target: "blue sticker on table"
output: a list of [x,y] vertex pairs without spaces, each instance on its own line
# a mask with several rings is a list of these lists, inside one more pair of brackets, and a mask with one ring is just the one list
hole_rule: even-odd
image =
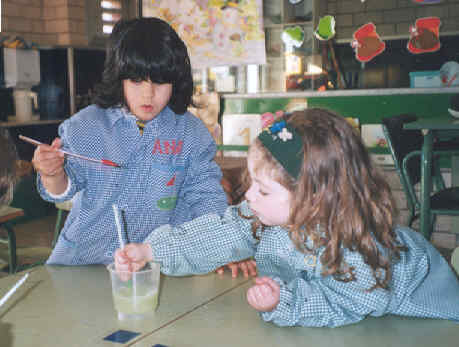
[[155,344],[155,345],[151,347],[168,347],[168,346],[160,344]]
[[119,330],[104,338],[104,340],[105,340],[118,343],[125,343],[137,336],[141,334],[140,333],[124,330]]

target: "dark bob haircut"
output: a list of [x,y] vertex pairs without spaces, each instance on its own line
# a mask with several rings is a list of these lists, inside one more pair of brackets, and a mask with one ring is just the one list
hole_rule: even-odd
[[122,20],[116,23],[110,36],[107,50],[107,54],[101,83],[95,86],[93,102],[104,108],[125,105],[122,81],[127,79],[136,80],[142,80],[160,84],[167,83],[172,83],[172,94],[168,105],[176,114],[183,114],[192,103],[193,83],[190,60],[186,46],[172,27],[163,20],[156,18],[139,18],[130,20]]

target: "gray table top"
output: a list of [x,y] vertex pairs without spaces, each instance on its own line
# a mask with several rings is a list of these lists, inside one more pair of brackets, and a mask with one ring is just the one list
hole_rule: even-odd
[[402,346],[407,347],[455,347],[459,345],[459,325],[449,321],[390,316],[374,318],[370,317],[356,324],[337,328],[280,327],[273,324],[264,322],[259,316],[257,312],[248,305],[246,299],[246,292],[251,283],[246,283],[215,299],[179,320],[161,329],[132,345],[136,347],[150,347],[156,344],[185,347],[192,346],[217,346],[221,347],[248,346],[278,346],[291,347],[295,346],[386,347]]
[[[148,320],[132,321],[118,321],[116,312],[113,305],[109,274],[104,266],[61,267],[55,266],[42,266],[31,270],[27,280],[4,305],[0,307],[0,346],[5,347],[48,346],[120,346],[120,344],[106,341],[102,339],[120,329],[141,333],[135,339],[139,339],[185,315],[209,301],[248,281],[243,278],[232,279],[228,273],[222,276],[211,274],[203,276],[177,277],[161,276],[158,310]],[[23,272],[0,279],[0,298],[23,276]]]
[[[159,344],[167,346],[315,346],[386,347],[398,346],[411,347],[456,347],[459,341],[459,324],[448,321],[389,316],[378,318],[368,318],[357,324],[332,329],[326,328],[280,327],[264,322],[246,302],[246,292],[252,281],[242,278],[232,279],[228,273],[222,276],[211,274],[203,276],[178,277],[162,276],[158,309],[149,319],[140,321],[118,321],[112,304],[111,287],[108,273],[104,266],[62,267],[44,266],[32,269],[28,279],[0,309],[0,342],[1,347],[54,346],[120,346],[124,344],[105,341],[105,337],[120,329],[138,332],[137,336],[123,346],[149,347]],[[24,274],[20,273],[0,279],[0,298],[4,295]]]

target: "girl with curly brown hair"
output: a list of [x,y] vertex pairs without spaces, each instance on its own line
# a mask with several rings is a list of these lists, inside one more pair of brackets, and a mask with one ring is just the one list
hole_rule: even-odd
[[208,272],[228,262],[254,257],[259,275],[247,294],[248,303],[260,313],[262,318],[281,326],[325,326],[334,327],[358,322],[368,316],[378,316],[389,314],[448,319],[459,322],[459,282],[449,265],[430,243],[420,234],[408,228],[397,226],[395,222],[395,205],[389,186],[372,161],[359,135],[344,118],[322,109],[307,109],[275,121],[264,129],[250,148],[248,156],[248,169],[250,184],[245,201],[228,209],[223,217],[213,214],[200,217],[179,227],[162,226],[149,235],[143,244],[131,244],[116,252],[115,260],[118,271],[136,270],[150,260],[159,261],[163,274],[180,275]]

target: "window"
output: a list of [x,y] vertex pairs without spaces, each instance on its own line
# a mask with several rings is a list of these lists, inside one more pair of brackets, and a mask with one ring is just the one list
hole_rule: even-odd
[[115,22],[121,19],[122,15],[122,8],[121,1],[117,1],[113,0],[114,1],[103,0],[105,1],[100,1],[100,5],[101,9],[100,18],[102,22],[102,30],[103,34],[110,34],[112,31]]
[[86,0],[87,15],[88,21],[88,40],[91,45],[97,45],[95,46],[103,45],[106,38],[111,33],[115,23],[122,18],[133,18],[136,14],[136,1],[122,0]]

